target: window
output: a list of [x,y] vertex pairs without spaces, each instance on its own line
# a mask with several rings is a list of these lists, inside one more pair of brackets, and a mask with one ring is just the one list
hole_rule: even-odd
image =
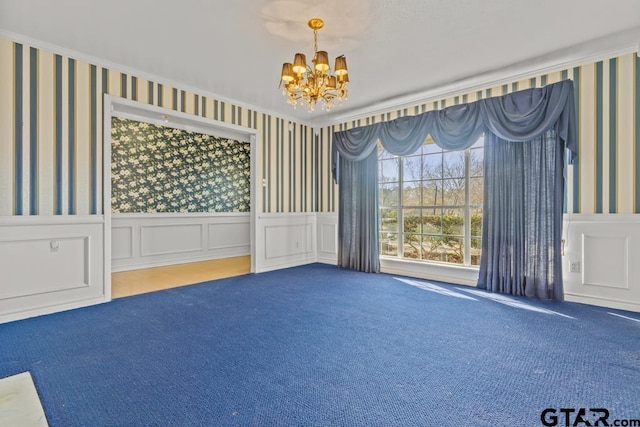
[[396,156],[389,153],[379,145],[379,167],[380,255],[415,260],[442,262],[461,265],[480,265],[482,216],[484,136],[466,151],[448,151],[441,149],[429,136],[419,151],[409,156]]

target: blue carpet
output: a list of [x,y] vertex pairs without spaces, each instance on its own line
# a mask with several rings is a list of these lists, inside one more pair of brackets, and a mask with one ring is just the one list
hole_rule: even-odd
[[248,275],[115,300],[111,303],[0,325],[0,377],[30,370],[51,426],[541,426],[540,413],[546,408],[608,408],[611,419],[640,419],[640,321],[640,314],[576,304],[511,298],[501,302],[471,288],[422,281],[404,282],[386,274],[366,274],[316,264],[256,275]]

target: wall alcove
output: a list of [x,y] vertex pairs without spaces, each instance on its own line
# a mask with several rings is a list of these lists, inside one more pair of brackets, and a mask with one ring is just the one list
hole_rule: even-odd
[[[112,96],[104,95],[104,141],[103,164],[105,236],[104,243],[105,286],[110,297],[112,272],[245,255],[251,255],[251,273],[256,271],[255,243],[258,147],[255,130]],[[217,192],[215,186],[236,191],[235,200],[230,191]]]

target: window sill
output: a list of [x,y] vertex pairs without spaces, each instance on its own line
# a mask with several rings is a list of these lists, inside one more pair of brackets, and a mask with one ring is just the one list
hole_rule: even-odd
[[478,267],[451,265],[436,263],[414,261],[381,256],[380,261],[382,273],[420,278],[462,285],[476,286],[478,277],[479,269]]

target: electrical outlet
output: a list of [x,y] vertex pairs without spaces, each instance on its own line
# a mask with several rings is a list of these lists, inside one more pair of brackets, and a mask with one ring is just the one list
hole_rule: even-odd
[[575,273],[580,273],[581,269],[580,261],[570,261],[570,272]]
[[50,251],[53,252],[58,252],[59,250],[60,242],[55,240],[51,241],[50,242]]

